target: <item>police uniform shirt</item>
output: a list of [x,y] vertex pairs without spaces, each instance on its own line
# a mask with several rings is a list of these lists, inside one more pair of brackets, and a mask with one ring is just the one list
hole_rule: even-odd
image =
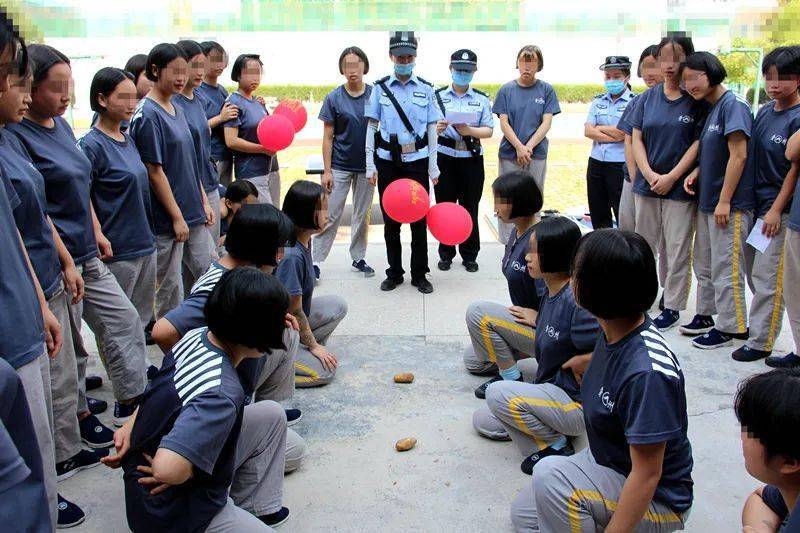
[[643,324],[615,343],[609,344],[602,332],[598,337],[591,362],[581,382],[581,400],[590,450],[597,463],[609,468],[626,477],[631,473],[630,445],[666,444],[661,475],[653,499],[680,514],[691,508],[693,496],[693,483],[691,476],[693,465],[691,446],[687,436],[688,422],[684,376],[676,357],[650,319],[646,315]]
[[[756,201],[756,211],[758,216],[763,216],[768,212],[778,195],[792,163],[785,156],[786,143],[789,137],[800,129],[800,104],[780,111],[775,111],[775,102],[771,101],[765,104],[759,111],[755,119],[752,130],[752,135],[748,148],[747,166],[754,174],[754,190]],[[784,207],[784,213],[788,213],[790,209],[790,202]]]
[[[446,111],[468,112],[477,114],[478,121],[466,125],[474,127],[494,127],[494,123],[489,98],[484,94],[475,90],[470,86],[463,95],[457,94],[452,85],[437,92]],[[469,150],[459,150],[438,144],[437,149],[438,153],[458,158],[465,158],[473,156]],[[440,136],[459,141],[463,139],[453,125],[448,125],[446,130]],[[481,147],[481,155],[484,149]]]
[[[616,126],[635,95],[627,88],[615,101],[609,93],[596,96],[590,106],[586,122],[593,126]],[[593,141],[590,157],[598,161],[607,162],[625,162],[624,141],[605,143]]]
[[[436,102],[433,87],[413,74],[406,83],[402,83],[392,74],[383,84],[391,91],[408,118],[417,137],[422,138],[426,133],[428,124],[434,123],[443,118]],[[365,111],[365,116],[379,122],[379,132],[384,141],[389,142],[391,135],[396,135],[399,143],[402,145],[415,143],[416,139],[406,128],[390,99],[385,95],[381,86],[376,83],[372,92]],[[428,145],[416,151],[402,154],[402,161],[408,163],[428,157]],[[376,147],[376,153],[379,158],[390,161],[392,157],[389,151],[382,148]]]
[[[729,159],[728,136],[738,131],[743,133],[748,140],[750,136],[752,125],[752,115],[750,106],[731,90],[722,95],[709,112],[700,139],[699,153],[698,206],[699,210],[708,214],[714,213],[724,182]],[[752,172],[743,171],[731,200],[731,208],[735,210],[752,210],[755,203],[753,192]]]

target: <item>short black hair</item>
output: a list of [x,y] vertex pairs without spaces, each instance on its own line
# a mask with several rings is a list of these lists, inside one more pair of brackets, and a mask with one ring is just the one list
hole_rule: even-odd
[[252,60],[257,61],[260,66],[263,67],[263,63],[260,58],[260,55],[256,54],[242,54],[237,57],[234,63],[231,70],[231,79],[236,82],[240,82],[241,74],[242,70],[245,68],[247,61]]
[[277,266],[277,255],[278,249],[293,241],[294,233],[294,228],[291,221],[278,209],[270,204],[248,204],[241,207],[234,216],[229,227],[224,245],[227,252],[233,257],[241,261],[245,261],[258,267],[265,266]]
[[[159,43],[149,53],[147,59],[146,77],[151,81],[158,82],[158,77],[157,73],[167,66],[169,63],[178,58],[188,59],[181,49],[173,43]],[[156,73],[153,72],[154,66]]]
[[315,230],[321,229],[317,223],[315,212],[320,209],[323,196],[325,193],[321,185],[318,183],[307,180],[297,180],[288,190],[283,201],[283,211],[292,221],[296,228]]
[[772,66],[774,65],[779,75],[784,76],[793,75],[800,76],[800,46],[780,46],[769,52],[764,58],[762,62],[762,73],[766,75]]
[[28,57],[33,64],[33,86],[36,87],[40,82],[46,78],[51,68],[58,64],[65,64],[70,65],[70,61],[68,57],[58,50],[48,45],[40,44],[33,44],[27,47],[28,53]]
[[556,216],[543,219],[534,226],[532,234],[536,240],[540,271],[544,273],[569,273],[574,248],[581,237],[581,232],[577,224],[568,218],[561,216]]
[[639,60],[637,66],[637,76],[641,78],[642,77],[641,70],[641,65],[645,58],[649,56],[657,58],[658,52],[658,45],[652,44],[644,49],[640,55]]
[[543,68],[543,55],[542,51],[540,47],[536,45],[524,45],[518,52],[516,58],[516,66],[518,69],[520,57],[525,56],[531,56],[535,55],[537,59],[537,72],[540,72]]
[[664,48],[669,45],[675,45],[680,46],[687,57],[696,51],[691,37],[684,31],[672,31],[667,33],[665,37],[663,37],[657,46],[656,51],[656,58]]
[[176,43],[176,45],[184,54],[188,60],[198,55],[202,55],[205,56],[205,54],[199,43],[193,40],[181,40]]
[[356,55],[364,64],[364,74],[367,74],[369,71],[369,62],[366,53],[360,48],[356,46],[349,46],[343,50],[338,61],[339,69],[340,74],[343,74],[343,63],[346,56],[350,54]]
[[114,92],[119,84],[128,78],[135,83],[135,79],[132,73],[115,67],[104,67],[97,72],[93,78],[90,88],[90,107],[93,111],[102,114],[107,109],[99,104],[99,96],[102,95],[107,97]]
[[268,275],[252,267],[240,267],[225,272],[216,284],[205,303],[204,312],[208,329],[223,342],[248,347],[269,354],[274,349],[286,349],[282,339],[285,326],[285,317],[289,307],[289,294],[275,276]]
[[797,444],[800,440],[800,367],[789,369],[778,369],[749,377],[741,382],[735,397],[734,406],[735,413],[743,431],[747,431],[750,436],[759,440],[764,447],[769,458],[780,456],[800,460],[800,448]]
[[658,290],[658,283],[653,252],[645,239],[640,235],[633,232],[610,229],[600,229],[583,236],[576,246],[571,269],[572,284],[577,303],[596,317],[605,319],[632,318],[647,312],[655,300]]
[[0,53],[4,52],[8,47],[12,47],[11,53],[18,66],[17,74],[23,78],[28,70],[28,50],[17,26],[4,8],[0,7]]
[[512,171],[500,176],[492,183],[493,195],[504,199],[512,204],[510,218],[514,218],[533,215],[541,210],[543,205],[542,193],[531,174],[520,171]]
[[711,53],[704,51],[700,51],[689,55],[686,60],[685,68],[706,73],[710,86],[714,87],[721,84],[727,76],[727,72],[719,59]]
[[232,202],[238,203],[241,202],[249,196],[259,197],[258,190],[253,183],[245,179],[240,179],[235,181],[230,185],[227,188],[225,192],[224,198]]
[[227,53],[226,52],[222,45],[215,41],[205,41],[200,43],[200,47],[202,48],[203,53],[207,56],[213,51],[217,51],[223,54]]
[[137,83],[140,75],[146,71],[148,60],[148,56],[145,54],[135,54],[129,58],[124,67],[124,70],[131,73],[134,77],[134,83]]

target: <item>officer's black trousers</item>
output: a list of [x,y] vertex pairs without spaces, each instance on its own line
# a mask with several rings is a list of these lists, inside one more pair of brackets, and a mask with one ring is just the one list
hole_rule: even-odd
[[587,192],[592,226],[596,229],[613,227],[612,210],[615,220],[619,220],[619,207],[622,188],[622,183],[624,179],[623,170],[624,162],[603,162],[590,157],[588,161],[587,174]]
[[[438,183],[435,187],[436,202],[455,202],[461,205],[470,213],[473,223],[472,232],[466,241],[459,246],[458,250],[463,261],[475,261],[480,249],[480,238],[478,224],[478,208],[482,195],[485,176],[483,157],[456,158],[439,153],[438,158],[438,166],[441,173]],[[456,247],[439,244],[439,258],[444,261],[452,261],[456,254]]]
[[[413,162],[396,164],[375,156],[375,163],[378,174],[378,190],[384,222],[384,237],[386,245],[389,267],[386,271],[387,277],[398,280],[402,278],[405,272],[402,266],[402,249],[400,237],[401,224],[391,219],[383,209],[383,193],[390,184],[397,179],[405,178],[414,179],[429,192],[428,157]],[[423,279],[428,271],[427,227],[426,218],[417,222],[410,224],[412,236],[411,255],[411,272],[412,280]]]

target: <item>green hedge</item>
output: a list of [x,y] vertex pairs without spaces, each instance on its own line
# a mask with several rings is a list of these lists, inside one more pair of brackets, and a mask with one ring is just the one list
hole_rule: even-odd
[[[288,99],[299,99],[305,101],[313,100],[320,102],[336,85],[263,85],[257,91],[258,95],[273,97],[279,100]],[[605,91],[604,87],[599,84],[555,84],[553,86],[561,103],[590,102],[594,96]],[[492,96],[496,94],[502,84],[475,84],[474,87]],[[639,93],[643,91],[645,87],[634,87],[634,91]],[[235,91],[237,87],[228,87],[229,92]]]

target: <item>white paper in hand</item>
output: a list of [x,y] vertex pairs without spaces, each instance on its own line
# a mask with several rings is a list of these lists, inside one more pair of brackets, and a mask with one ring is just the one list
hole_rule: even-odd
[[477,125],[478,121],[478,114],[473,112],[467,112],[453,111],[447,110],[445,116],[445,118],[449,124],[454,125],[458,125],[462,124],[469,125]]
[[746,241],[750,245],[761,253],[765,252],[772,240],[772,238],[768,237],[763,234],[763,219],[757,219],[753,228]]

